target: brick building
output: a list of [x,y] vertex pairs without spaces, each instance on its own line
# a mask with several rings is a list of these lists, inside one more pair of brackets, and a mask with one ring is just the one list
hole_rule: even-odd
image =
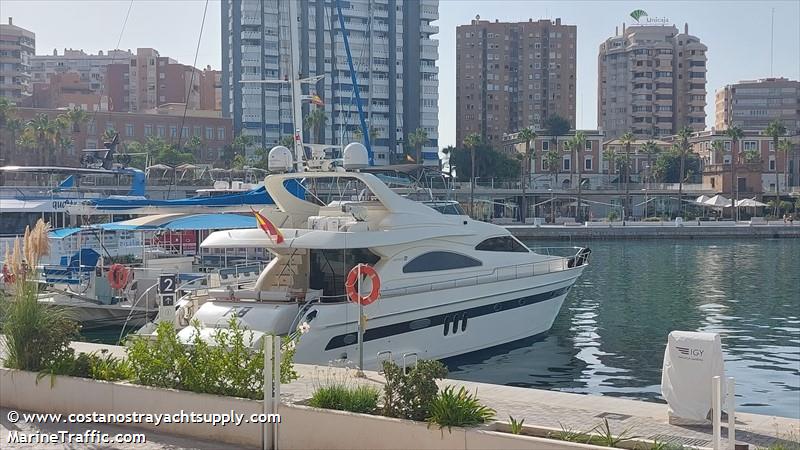
[[91,83],[83,80],[79,73],[73,72],[49,74],[49,82],[33,82],[33,94],[24,106],[36,108],[54,109],[78,107],[86,111],[107,110],[107,98],[91,88]]
[[[90,113],[90,121],[80,127],[80,132],[74,133],[70,129],[64,130],[64,134],[72,139],[74,146],[63,155],[57,155],[53,160],[58,161],[58,165],[79,166],[81,149],[102,147],[102,135],[105,130],[118,130],[123,151],[126,144],[134,141],[143,142],[152,136],[160,138],[169,143],[178,143],[180,134],[184,142],[192,137],[199,137],[203,144],[201,153],[196,156],[196,164],[212,164],[221,158],[224,147],[233,141],[232,119],[221,118],[217,112],[188,110],[183,123],[183,106],[162,108],[146,113],[113,112],[103,111]],[[16,108],[15,114],[25,122],[40,114],[46,114],[51,120],[67,111],[58,109]],[[20,151],[12,151],[5,154],[4,165],[23,165],[36,163],[29,159],[30,152]]]
[[475,19],[470,24],[457,26],[456,53],[457,142],[461,143],[468,134],[478,133],[489,143],[500,147],[505,133],[512,133],[529,126],[540,128],[548,117],[558,115],[569,121],[571,127],[575,127],[576,83],[576,26],[562,24],[560,19],[510,23]]

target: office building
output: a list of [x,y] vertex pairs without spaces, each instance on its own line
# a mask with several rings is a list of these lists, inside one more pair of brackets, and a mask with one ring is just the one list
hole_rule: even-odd
[[[437,164],[438,160],[438,41],[432,38],[439,28],[431,23],[438,19],[438,0],[351,0],[343,3],[343,16],[364,109],[373,137],[372,142],[376,165],[400,161],[404,147],[409,147],[409,135],[421,127],[429,135],[422,154],[425,163]],[[247,151],[251,155],[255,148],[274,145],[283,137],[293,135],[291,92],[289,84],[263,83],[244,83],[240,81],[281,80],[291,77],[291,50],[288,2],[272,0],[222,0],[222,109],[225,116],[233,118],[234,130],[254,137],[257,144]],[[324,75],[324,79],[303,88],[304,95],[317,95],[325,105],[303,104],[303,117],[315,108],[324,108],[328,123],[313,130],[304,130],[304,142],[340,145],[354,140],[353,131],[360,125],[339,17],[334,2],[323,0],[301,1],[298,27],[300,71],[303,77]]]
[[768,78],[752,81],[744,81],[726,86],[716,91],[715,130],[725,130],[734,125],[747,131],[764,131],[770,122],[777,120],[781,121],[790,134],[800,134],[800,81],[783,78]]
[[466,136],[475,133],[480,134],[486,142],[500,148],[504,135],[528,127],[541,129],[549,116],[562,116],[574,129],[576,116],[576,26],[562,24],[561,19],[532,21],[513,23],[476,19],[469,24],[457,27],[456,54],[457,142],[461,144]]
[[639,138],[659,137],[675,134],[685,126],[697,131],[705,129],[706,83],[706,46],[696,37],[689,34],[687,24],[681,34],[674,25],[634,25],[626,27],[623,23],[622,33],[618,32],[600,45],[598,60],[598,126],[602,128],[608,138],[616,138],[629,131]]

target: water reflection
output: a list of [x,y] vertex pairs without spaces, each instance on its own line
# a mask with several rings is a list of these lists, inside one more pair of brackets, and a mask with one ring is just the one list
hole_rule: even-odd
[[570,294],[550,334],[542,340],[517,343],[511,347],[470,355],[450,362],[453,378],[660,401],[661,366],[667,335],[671,330],[692,330],[722,333],[727,375],[736,377],[738,404],[743,411],[800,418],[800,272],[797,265],[800,253],[800,240],[770,240],[741,242],[721,240],[717,241],[622,241],[588,242],[593,251],[591,264]]

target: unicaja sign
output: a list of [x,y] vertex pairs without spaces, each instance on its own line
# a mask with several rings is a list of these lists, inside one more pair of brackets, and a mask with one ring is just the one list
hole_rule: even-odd
[[664,17],[650,17],[645,10],[638,9],[631,12],[630,15],[638,24],[668,24],[669,22],[668,18]]

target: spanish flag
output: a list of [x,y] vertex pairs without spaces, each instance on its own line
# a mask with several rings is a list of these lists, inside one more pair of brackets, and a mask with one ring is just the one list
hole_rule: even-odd
[[324,106],[324,103],[320,96],[316,94],[312,94],[310,99],[312,104],[319,106]]
[[284,241],[284,237],[278,228],[273,225],[269,220],[260,213],[251,207],[251,211],[252,211],[256,219],[258,226],[269,236],[270,240],[276,242],[274,243],[280,244]]

